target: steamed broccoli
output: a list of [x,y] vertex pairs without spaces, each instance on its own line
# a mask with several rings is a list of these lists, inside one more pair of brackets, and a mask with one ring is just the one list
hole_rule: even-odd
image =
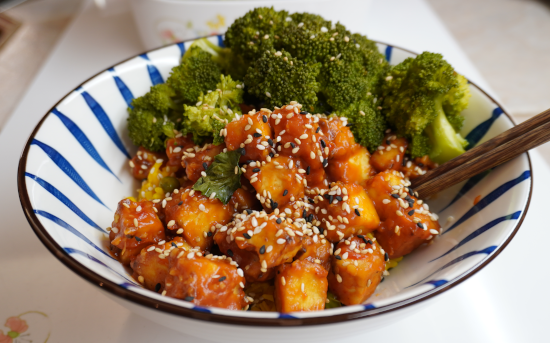
[[225,126],[229,122],[235,117],[235,113],[240,114],[239,105],[242,101],[243,92],[241,83],[232,80],[230,76],[220,75],[220,82],[216,85],[216,89],[204,95],[202,93],[195,106],[184,105],[183,124],[183,132],[185,135],[191,133],[196,144],[202,143],[207,139],[212,138],[214,144],[219,144],[224,142],[224,137],[220,136],[220,132]]
[[245,60],[250,61],[254,60],[265,51],[273,48],[275,42],[279,37],[280,30],[291,23],[286,18],[290,18],[287,11],[276,11],[272,8],[264,7],[260,7],[252,10],[234,21],[225,34],[225,45],[233,51],[237,55],[242,56]]
[[248,68],[248,64],[241,55],[236,54],[229,48],[223,48],[213,43],[206,38],[202,38],[195,41],[191,46],[200,48],[211,55],[213,61],[216,62],[221,69],[224,75],[231,75],[232,79],[242,80]]
[[177,96],[181,98],[183,102],[188,104],[195,103],[201,94],[209,90],[215,89],[216,84],[219,80],[222,73],[220,67],[213,59],[213,55],[201,48],[203,47],[196,45],[190,47],[183,56],[181,64],[173,68],[170,76],[167,80],[167,84],[171,86],[175,91]]
[[316,94],[319,89],[319,85],[316,80],[319,73],[319,64],[307,64],[293,57],[287,51],[266,51],[252,64],[248,70],[244,80],[249,92],[253,95],[264,101],[268,107],[281,106],[292,101],[298,101],[307,108],[312,107],[316,104],[318,100]]
[[179,107],[175,98],[175,92],[168,84],[159,84],[151,87],[150,91],[143,96],[137,98],[132,101],[132,106],[128,108],[129,115],[128,120],[128,125],[129,135],[134,144],[138,146],[142,146],[151,151],[160,151],[164,149],[164,142],[167,137],[173,137],[174,133],[175,125],[173,120],[177,117]]
[[383,104],[383,110],[388,122],[396,131],[400,135],[407,137],[410,142],[409,151],[412,157],[421,157],[427,154],[434,162],[443,163],[463,153],[468,143],[458,132],[461,128],[463,119],[460,113],[467,107],[470,94],[465,78],[455,72],[451,65],[444,60],[440,54],[425,52],[415,58],[409,58],[391,69],[382,86]]

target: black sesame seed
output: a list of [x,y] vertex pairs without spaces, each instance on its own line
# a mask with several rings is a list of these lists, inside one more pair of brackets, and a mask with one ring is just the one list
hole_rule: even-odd
[[310,214],[308,217],[308,222],[312,222],[314,218],[313,214]]
[[278,203],[274,201],[271,199],[271,203],[272,201],[271,205],[273,210],[277,208],[278,207]]
[[319,132],[321,128],[319,127],[318,126],[315,132],[315,133],[319,133]]
[[254,168],[252,171],[255,173],[260,171],[260,168]]
[[417,226],[420,228],[424,229],[424,225],[420,222],[416,224],[418,225]]
[[425,165],[422,163],[418,163],[419,168],[420,167],[424,167]]
[[355,214],[358,216],[360,216],[360,212],[359,209],[356,208],[355,210]]
[[333,200],[333,195],[329,195],[329,203],[332,204]]
[[310,175],[310,171],[311,169],[309,165],[306,170],[306,175]]
[[365,242],[372,245],[373,243],[373,241],[369,239]]
[[246,156],[246,149],[244,148],[240,148],[239,150],[240,154],[244,156],[245,154]]
[[302,217],[305,219],[307,215],[307,213],[305,209],[304,209],[302,213]]
[[330,198],[331,197],[327,194],[324,194],[325,199],[329,200]]
[[233,257],[233,253],[231,249],[229,249],[227,250],[227,254],[229,257]]
[[247,159],[246,164],[251,164],[251,163],[256,161],[253,160],[248,160]]
[[385,252],[384,257],[385,261],[388,261],[389,260],[389,256],[387,252]]
[[246,233],[243,233],[243,236],[247,239],[251,239],[251,237],[248,233],[244,232]]
[[349,122],[346,126],[346,127],[350,127],[354,125],[350,123]]
[[171,243],[172,246],[177,248],[177,247],[176,243],[172,242]]
[[397,194],[391,194],[391,196],[397,199],[398,197],[399,199],[399,195]]
[[272,158],[274,158],[275,154],[271,152],[270,154],[269,152],[269,156]]
[[221,282],[225,280],[226,280],[226,276],[223,276],[219,278],[218,281]]
[[283,196],[286,196],[288,194],[288,190],[285,189],[283,193]]
[[262,117],[262,121],[265,123],[267,123],[268,119],[266,115],[263,115]]
[[246,209],[247,214],[250,214],[248,215],[252,214],[253,211],[250,209]]
[[160,282],[159,284],[158,282],[155,286],[155,292],[158,292],[160,290],[161,286]]
[[324,159],[323,163],[323,167],[325,167],[325,169],[328,165],[328,159]]
[[409,192],[411,195],[415,193],[413,188],[412,187],[408,187]]
[[391,142],[388,138],[386,141],[387,146],[388,145],[392,144],[391,143]]
[[263,246],[259,249],[259,253],[262,254],[266,253],[265,252],[265,248],[266,250],[265,245],[261,245]]
[[364,235],[357,235],[358,238],[364,239],[365,238]]
[[291,147],[294,148],[297,146],[292,142],[290,142]]
[[269,145],[272,146],[274,145],[274,143],[272,139],[270,138],[267,140]]
[[337,195],[336,198],[337,201],[341,201],[344,199],[342,197]]
[[320,234],[324,234],[324,228],[320,227],[318,227]]
[[276,222],[277,224],[281,224],[282,223],[282,219],[281,218],[277,218]]
[[321,143],[321,147],[322,145],[323,149],[326,147],[326,144],[324,140],[322,138],[320,141]]
[[410,216],[414,215],[415,211],[413,208],[412,210],[407,213],[409,216]]
[[183,203],[183,201],[180,201],[178,204],[178,206],[181,206]]
[[192,296],[188,296],[184,298],[185,301],[189,301],[190,302],[194,300],[194,297]]
[[312,204],[316,203],[314,201],[314,199],[310,198],[309,199],[308,197],[308,201]]
[[301,111],[300,114],[305,115],[309,114],[309,112],[305,111]]
[[208,232],[207,233],[207,237],[212,237],[213,233],[210,231]]
[[203,162],[202,165],[205,170],[209,167],[208,166],[206,162]]
[[257,132],[256,131],[253,135],[253,137],[257,138],[262,136],[263,135]]
[[342,257],[338,255],[336,255],[335,258],[339,260],[342,260]]
[[324,114],[329,115],[332,113],[329,111],[325,111]]
[[136,241],[140,242],[141,240],[142,239],[136,236],[134,237],[136,240]]

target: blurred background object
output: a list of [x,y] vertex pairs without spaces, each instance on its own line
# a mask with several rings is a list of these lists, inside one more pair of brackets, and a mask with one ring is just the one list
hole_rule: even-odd
[[[131,3],[136,25],[146,49],[152,49],[171,43],[203,36],[207,36],[224,33],[233,21],[255,7],[272,6],[277,10],[285,9],[291,12],[306,12],[318,14],[329,20],[345,22],[348,29],[353,32],[361,31],[363,18],[374,0],[259,0],[236,1],[226,0],[132,0]],[[350,8],[354,11],[339,11],[338,8]]]

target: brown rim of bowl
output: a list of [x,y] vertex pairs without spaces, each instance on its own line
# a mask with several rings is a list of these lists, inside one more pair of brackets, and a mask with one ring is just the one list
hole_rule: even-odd
[[[44,228],[34,213],[27,191],[25,172],[30,143],[51,111],[72,93],[68,93],[44,115],[31,134],[20,158],[17,175],[18,189],[21,206],[32,229],[43,244],[68,268],[88,281],[104,290],[124,299],[154,310],[189,318],[233,325],[277,327],[293,327],[307,325],[320,325],[338,323],[346,321],[366,318],[398,310],[405,307],[413,305],[442,293],[466,280],[484,267],[496,257],[506,247],[516,234],[523,222],[530,205],[533,187],[533,174],[530,156],[526,153],[531,174],[531,180],[529,194],[525,208],[514,230],[503,244],[498,247],[487,259],[473,269],[450,281],[441,286],[408,299],[393,304],[371,309],[365,309],[349,313],[335,315],[306,318],[287,317],[283,318],[256,318],[232,316],[199,311],[160,301],[155,300],[146,296],[129,290],[105,278],[85,267],[63,250]],[[516,124],[512,118],[502,107],[499,103],[474,83],[469,82],[502,109],[507,118],[515,125]],[[417,53],[378,41],[373,41],[416,55]],[[141,55],[137,54],[112,66],[114,67]],[[76,89],[103,72],[102,70],[79,85]],[[147,51],[145,53],[167,48],[165,46]],[[193,41],[201,38],[194,38],[183,42]]]

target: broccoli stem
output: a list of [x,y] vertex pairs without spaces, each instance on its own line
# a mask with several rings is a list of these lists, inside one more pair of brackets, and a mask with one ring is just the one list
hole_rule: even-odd
[[448,120],[442,106],[443,96],[440,96],[435,102],[437,116],[433,122],[425,128],[425,132],[430,139],[432,147],[430,154],[430,159],[437,163],[444,163],[460,155],[465,152],[465,148],[468,143],[460,134],[456,132]]

